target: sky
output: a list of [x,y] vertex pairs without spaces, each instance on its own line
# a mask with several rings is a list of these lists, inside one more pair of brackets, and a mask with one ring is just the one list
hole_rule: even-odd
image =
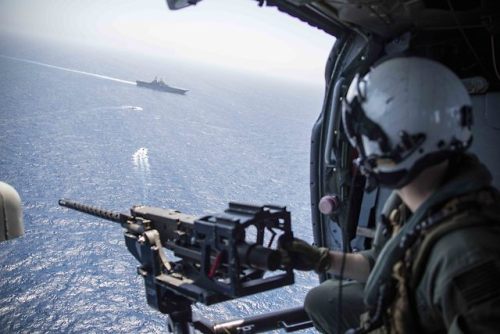
[[230,68],[312,82],[322,81],[325,63],[335,39],[329,35],[271,7],[259,7],[255,0],[204,0],[195,6],[176,11],[169,10],[165,2],[160,0],[0,0],[0,33],[18,34],[114,49],[157,54],[204,64],[212,64]]

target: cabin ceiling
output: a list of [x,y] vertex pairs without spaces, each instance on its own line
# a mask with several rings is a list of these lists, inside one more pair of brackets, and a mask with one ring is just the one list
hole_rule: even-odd
[[393,38],[405,31],[410,29],[423,30],[438,30],[455,29],[459,26],[465,29],[473,29],[484,28],[495,34],[500,31],[500,0],[483,0],[479,1],[461,0],[270,0],[264,1],[259,3],[269,6],[276,6],[280,10],[298,18],[333,35],[338,36],[343,32],[355,29],[361,29],[365,32],[372,33],[384,38]]

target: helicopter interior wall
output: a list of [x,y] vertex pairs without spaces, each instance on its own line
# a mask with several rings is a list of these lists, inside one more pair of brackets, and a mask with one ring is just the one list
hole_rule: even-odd
[[500,92],[492,92],[482,95],[476,95],[472,96],[474,112],[473,140],[470,151],[474,153],[479,157],[481,161],[485,163],[493,176],[493,183],[495,187],[500,188],[500,150],[497,144],[500,143]]

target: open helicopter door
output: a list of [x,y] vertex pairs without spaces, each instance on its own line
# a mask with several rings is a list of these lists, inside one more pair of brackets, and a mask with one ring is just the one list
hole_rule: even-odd
[[[362,250],[371,246],[375,228],[383,204],[391,191],[382,189],[368,193],[364,190],[366,181],[353,164],[356,154],[349,144],[342,127],[341,114],[341,102],[353,77],[356,73],[365,71],[387,53],[388,44],[383,45],[374,37],[370,38],[359,33],[349,33],[339,38],[331,52],[326,69],[327,86],[323,109],[312,130],[311,145],[311,169],[310,174],[312,225],[315,244],[337,250],[352,251]],[[494,187],[500,187],[500,151],[496,145],[500,140],[500,91],[493,81],[489,89],[476,94],[470,91],[474,109],[473,142],[468,152],[476,154],[492,173]],[[320,280],[326,279],[330,275],[322,274]]]
[[[311,201],[312,225],[315,244],[332,249],[349,251],[363,249],[368,246],[373,235],[372,227],[375,214],[373,210],[375,202],[381,202],[388,196],[389,192],[381,192],[365,193],[365,178],[358,172],[352,162],[356,157],[356,152],[350,145],[342,127],[341,114],[341,102],[353,77],[358,71],[367,69],[381,55],[382,47],[379,41],[356,33],[346,33],[338,39],[330,54],[326,68],[325,76],[327,83],[325,98],[322,112],[313,127],[311,141]],[[328,275],[321,275],[320,280],[326,279]]]

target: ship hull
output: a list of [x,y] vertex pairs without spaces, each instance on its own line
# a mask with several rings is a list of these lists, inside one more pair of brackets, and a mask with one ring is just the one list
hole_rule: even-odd
[[137,86],[151,89],[159,91],[172,93],[176,94],[180,94],[184,95],[188,90],[172,87],[168,85],[160,85],[148,82],[140,81],[136,81]]

